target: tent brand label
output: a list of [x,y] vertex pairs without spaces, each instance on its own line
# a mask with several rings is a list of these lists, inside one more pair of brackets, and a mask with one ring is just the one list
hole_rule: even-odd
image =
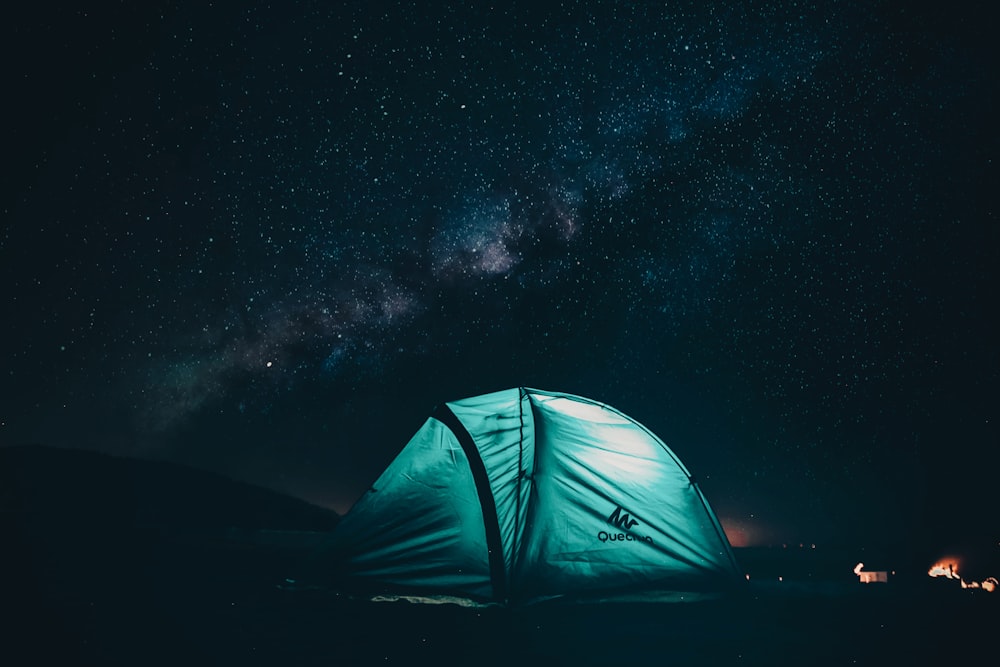
[[623,528],[627,530],[638,524],[638,521],[631,518],[627,512],[623,513],[622,508],[618,505],[608,519],[608,523],[619,528]]
[[[642,542],[653,543],[651,536],[643,536],[634,534],[630,532],[610,532],[601,530],[597,534],[598,540],[603,543],[612,542]],[[607,520],[608,524],[620,530],[629,531],[635,526],[639,525],[638,521],[632,518],[630,514],[621,507],[617,506]]]
[[624,541],[631,542],[643,542],[652,543],[653,541],[650,536],[644,536],[634,535],[630,533],[609,533],[605,531],[599,531],[597,535],[599,541],[604,542]]

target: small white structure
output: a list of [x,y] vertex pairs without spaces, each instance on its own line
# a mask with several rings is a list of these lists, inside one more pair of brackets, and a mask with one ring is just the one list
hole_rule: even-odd
[[859,578],[860,583],[888,583],[888,571],[863,571],[864,565],[860,561],[855,567],[853,571]]

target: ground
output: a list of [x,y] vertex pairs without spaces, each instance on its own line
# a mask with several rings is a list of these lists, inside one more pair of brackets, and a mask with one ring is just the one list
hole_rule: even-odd
[[974,664],[992,645],[991,629],[1000,615],[1000,597],[980,591],[966,591],[941,580],[911,581],[866,586],[847,580],[752,580],[744,591],[718,600],[674,603],[545,604],[516,609],[351,600],[331,590],[283,589],[279,572],[292,562],[274,548],[213,541],[196,542],[121,547],[116,557],[89,546],[70,558],[70,550],[7,571],[16,581],[5,597],[8,636],[3,643],[22,658],[6,664],[117,665],[264,665],[471,664],[620,665],[637,663],[683,665],[794,665]]

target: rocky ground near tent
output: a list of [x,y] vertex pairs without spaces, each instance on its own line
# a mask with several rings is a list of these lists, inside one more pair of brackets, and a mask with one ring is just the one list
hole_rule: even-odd
[[[0,471],[18,474],[0,479],[0,569],[6,578],[0,598],[0,665],[387,665],[795,665],[978,664],[996,650],[995,629],[1000,618],[1000,593],[962,589],[955,580],[930,579],[915,560],[885,583],[860,585],[850,550],[776,549],[737,550],[737,559],[751,577],[745,591],[719,600],[664,603],[544,604],[518,609],[350,600],[337,592],[288,583],[301,569],[302,558],[335,521],[315,508],[201,477],[179,479],[178,471],[112,472],[74,456],[62,476],[46,452],[19,452],[20,462],[8,451]],[[101,492],[79,488],[75,479],[86,479]],[[176,489],[187,489],[187,502],[178,506]],[[44,457],[44,476],[36,470],[38,457]],[[868,553],[873,567],[885,556]]]

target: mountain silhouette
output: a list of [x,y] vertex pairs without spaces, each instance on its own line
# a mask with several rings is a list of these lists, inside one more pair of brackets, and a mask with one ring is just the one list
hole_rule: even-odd
[[163,599],[179,591],[210,590],[219,595],[238,589],[266,589],[281,581],[303,556],[336,525],[339,518],[335,512],[277,492],[178,464],[125,458],[90,451],[33,446],[0,447],[0,529],[4,536],[4,549],[0,551],[0,567],[11,576],[10,599],[20,599],[34,608],[47,609],[92,600],[97,595],[128,598],[137,604],[151,594]]
[[0,513],[6,517],[8,524],[81,525],[93,530],[159,531],[166,529],[192,534],[213,533],[227,529],[324,531],[332,529],[338,518],[335,512],[271,490],[230,479],[222,475],[173,463],[126,458],[90,451],[29,445],[0,448]]

